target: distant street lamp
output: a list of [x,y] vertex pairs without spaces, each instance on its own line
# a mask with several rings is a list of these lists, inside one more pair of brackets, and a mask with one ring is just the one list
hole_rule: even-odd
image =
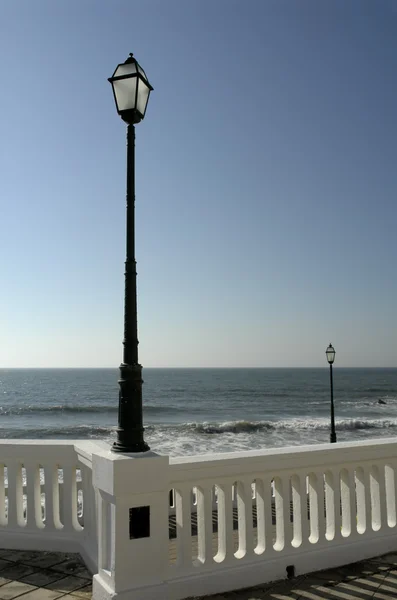
[[115,452],[134,453],[148,451],[149,447],[144,440],[144,434],[142,410],[142,367],[138,361],[138,343],[136,274],[135,244],[135,125],[144,118],[150,93],[153,89],[149,83],[146,74],[131,53],[125,62],[118,65],[109,81],[112,85],[117,111],[121,118],[128,124],[127,131],[127,146],[126,237],[125,285],[123,361],[120,366],[118,427],[117,432],[117,440],[111,449]]
[[335,421],[334,409],[333,388],[333,375],[332,366],[334,362],[335,358],[335,351],[332,345],[330,343],[327,349],[326,354],[327,360],[330,366],[330,379],[331,401],[331,424],[330,443],[336,443],[337,439],[336,440]]

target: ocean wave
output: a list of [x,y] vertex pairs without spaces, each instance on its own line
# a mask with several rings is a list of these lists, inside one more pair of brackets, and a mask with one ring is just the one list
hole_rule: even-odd
[[[239,421],[219,423],[192,423],[184,425],[193,432],[200,434],[207,434],[244,433],[248,434],[267,431],[316,430],[320,431],[329,429],[330,425],[328,420],[293,420],[283,421],[260,421],[256,422],[246,421]],[[336,428],[339,430],[349,431],[371,429],[384,429],[397,428],[397,419],[345,419],[336,421]]]
[[8,439],[88,439],[105,439],[115,434],[116,427],[109,427],[85,425],[71,425],[73,426],[46,427],[38,428],[40,427],[26,429],[24,428],[0,428],[0,437]]
[[[78,405],[30,405],[8,406],[0,406],[0,416],[15,415],[33,414],[40,413],[53,413],[51,414],[68,413],[72,414],[75,413],[81,414],[88,413],[104,414],[103,413],[118,413],[118,404],[116,403],[108,405],[86,405],[82,404]],[[184,408],[173,407],[169,406],[144,405],[143,408],[146,413],[156,413],[181,412],[185,412]]]
[[[197,435],[203,439],[208,436],[219,436],[227,434],[242,434],[249,435],[257,433],[272,433],[277,434],[309,431],[328,431],[330,426],[329,420],[299,419],[280,421],[232,421],[220,423],[191,423],[157,424],[145,424],[145,429],[147,433],[171,439],[181,438],[193,440]],[[44,423],[42,427],[35,426],[28,429],[21,427],[0,427],[0,437],[11,439],[25,438],[34,439],[109,439],[115,437],[117,425],[107,426],[77,424],[54,426],[46,426]],[[390,430],[397,429],[397,419],[346,419],[336,421],[336,431],[379,430]]]
[[280,391],[275,390],[269,391],[261,389],[256,390],[251,388],[236,388],[230,387],[226,389],[220,387],[217,389],[213,390],[213,392],[218,393],[227,393],[228,396],[235,394],[237,394],[241,397],[246,396],[258,398],[289,398],[293,395],[293,391],[288,392]]

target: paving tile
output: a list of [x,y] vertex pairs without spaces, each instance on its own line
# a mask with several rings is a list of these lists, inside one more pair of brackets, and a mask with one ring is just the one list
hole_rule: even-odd
[[33,557],[29,559],[24,560],[25,564],[37,567],[44,568],[50,568],[63,562],[70,559],[70,554],[67,554],[59,552],[40,552],[37,557]]
[[339,568],[339,570],[345,574],[347,578],[356,577],[361,577],[373,574],[382,569],[382,566],[378,564],[374,564],[368,561],[361,561],[363,562],[354,563]]
[[279,592],[272,592],[261,597],[265,600],[289,600],[292,598],[297,598],[297,596],[293,595],[290,594],[292,593],[285,593],[281,591]]
[[77,554],[76,557],[62,562],[50,568],[54,569],[53,570],[61,572],[66,574],[70,574],[77,575],[86,579],[91,580],[92,576],[86,568],[81,558]]
[[25,582],[29,584],[34,585],[38,587],[43,587],[60,579],[63,577],[63,574],[54,571],[48,570],[38,570],[22,578],[21,581]]
[[[62,600],[81,600],[81,596],[77,596],[73,593],[74,594],[68,594],[64,596],[62,596]],[[90,597],[91,599],[91,596]]]
[[[395,573],[391,572],[386,573],[385,582],[386,584],[395,588],[396,594],[396,599],[397,597],[397,571],[393,572]],[[0,574],[1,576],[1,571]]]
[[240,590],[227,592],[223,594],[218,594],[226,600],[247,600],[253,598],[256,600],[262,600],[264,597],[259,590],[244,590]]
[[346,566],[325,571],[319,571],[314,573],[313,575],[317,579],[321,579],[329,582],[330,585],[343,581],[347,581],[362,577],[370,576],[380,571],[379,565],[371,564],[366,561],[359,563],[355,563]]
[[341,590],[339,586],[331,587],[326,587],[320,586],[317,588],[309,592],[307,591],[303,591],[301,596],[298,597],[297,600],[356,600],[366,600],[366,597],[359,596],[351,594],[349,590]]
[[10,566],[0,571],[0,577],[12,580],[19,580],[26,576],[31,574],[36,570],[32,567],[17,563],[10,563]]
[[[339,587],[343,588],[347,586],[352,585],[357,589],[369,590],[373,594],[382,584],[385,578],[379,579],[366,577],[367,578],[359,578],[352,580],[348,582],[342,582],[336,587],[341,586]],[[365,591],[362,593],[365,594]]]
[[72,592],[75,590],[83,588],[81,587],[86,587],[87,583],[85,579],[74,576],[67,576],[51,583],[46,585],[46,589],[56,590],[57,591],[61,591],[65,593],[68,592]]
[[316,580],[321,582],[322,580],[322,585],[334,585],[344,580],[347,574],[338,569],[334,569],[326,571],[320,571],[316,572]]
[[291,579],[290,586],[293,590],[298,589],[302,589],[315,588],[320,586],[324,586],[326,587],[330,586],[335,585],[336,582],[328,579],[328,578],[317,577],[317,571],[313,575],[309,574],[292,580]]
[[29,585],[25,583],[14,581],[12,581],[0,587],[0,600],[12,600],[30,591],[37,589],[33,586]]
[[84,566],[73,574],[75,574],[77,576],[86,580],[86,584],[88,582],[92,582],[92,580],[93,576],[85,566]]
[[5,549],[1,549],[0,552],[0,558],[6,557],[7,555],[10,551],[11,550]]
[[[375,562],[377,563],[372,563],[376,565],[376,571],[379,572],[387,572],[394,568],[395,568],[395,566],[387,564],[388,563]],[[372,564],[371,562],[370,564]]]
[[1,586],[11,581],[10,579],[4,578],[0,576],[0,586]]
[[293,599],[291,598],[297,599],[299,596],[288,587],[283,588],[282,586],[277,586],[273,589],[267,590],[264,591],[263,596],[259,597],[265,600],[280,600]]
[[393,598],[397,598],[397,588],[388,584],[387,580],[384,580],[379,586],[377,591],[387,594],[394,596],[393,597]]
[[374,593],[379,590],[380,583],[376,584],[371,588],[365,580],[362,582],[358,582],[358,580],[354,580],[349,582],[343,582],[337,585],[334,589],[340,590],[346,593],[355,594],[362,598],[372,598]]
[[[216,596],[209,596],[210,600],[228,600],[227,596],[225,595],[221,595],[217,594]],[[191,599],[189,600],[195,600],[195,598]],[[198,600],[200,600],[201,597],[199,597]]]
[[3,557],[13,562],[23,562],[28,560],[32,560],[41,556],[43,553],[39,551],[14,550],[9,550],[7,555]]
[[74,591],[73,595],[81,599],[91,599],[92,595],[92,584],[89,584],[84,587]]
[[63,598],[65,597],[63,593],[53,591],[42,588],[37,588],[37,589],[26,594],[15,600],[55,600],[59,598]]
[[376,557],[370,560],[372,560],[378,562],[379,562],[397,565],[397,553],[393,552],[386,554],[379,557]]
[[390,595],[391,594],[386,595],[385,593],[380,592],[376,592],[373,596],[371,600],[395,600],[396,596]]
[[[397,569],[392,568],[387,570],[387,577],[391,578],[392,579],[397,580]],[[0,573],[1,575],[1,571]]]
[[10,567],[12,563],[6,560],[4,560],[0,558],[0,573],[1,575],[1,570],[7,567]]
[[[274,583],[270,584],[265,584],[262,586],[256,586],[252,588],[248,588],[235,591],[228,592],[221,594],[220,598],[227,600],[262,600],[268,597],[266,594],[274,587]],[[284,581],[279,583],[282,586],[286,586]]]

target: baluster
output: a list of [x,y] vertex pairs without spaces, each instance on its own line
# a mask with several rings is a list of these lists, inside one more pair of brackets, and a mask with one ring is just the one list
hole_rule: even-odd
[[371,501],[372,523],[372,531],[379,531],[381,524],[381,513],[380,500],[379,477],[379,470],[376,465],[372,465],[370,472],[370,483]]
[[[265,512],[269,511],[269,507],[265,508],[265,490],[264,483],[262,479],[257,478],[255,481],[256,511],[257,519],[257,545],[255,549],[255,553],[259,555],[265,551],[266,544],[265,535]],[[271,513],[271,505],[270,507],[270,515]]]
[[201,488],[197,488],[197,514],[198,536],[198,559],[200,563],[208,565],[211,564],[213,556],[212,542],[213,538],[212,513],[212,486]]
[[95,492],[92,482],[92,469],[83,464],[80,465],[82,482],[83,504],[83,527],[86,537],[90,540],[91,552],[96,552],[97,544],[97,529],[96,525],[97,511]]
[[378,467],[378,480],[380,500],[380,520],[382,529],[388,529],[388,522],[387,499],[386,481],[385,474],[385,465],[381,463]]
[[396,486],[395,477],[395,470],[393,467],[393,463],[389,462],[385,467],[385,483],[386,487],[387,509],[387,523],[389,527],[395,527],[397,522],[396,517],[396,505],[395,484]]
[[275,501],[274,498],[274,481],[273,477],[265,477],[264,480],[264,501],[265,533],[265,537],[266,553],[269,555],[276,551],[274,547],[276,540],[275,524],[273,524],[273,506]]
[[45,502],[45,528],[49,530],[61,529],[62,525],[60,519],[60,501],[59,494],[58,471],[58,466],[51,463],[44,463],[44,480]]
[[5,490],[5,469],[4,464],[0,464],[0,526],[7,526],[6,511],[6,504],[5,497],[6,499]]
[[8,485],[8,527],[12,528],[26,525],[25,524],[23,513],[23,493],[22,470],[22,466],[19,462],[11,461],[7,463]]
[[288,500],[288,496],[289,496],[286,482],[290,480],[285,477],[275,477],[274,480],[275,504],[276,522],[276,541],[273,548],[277,551],[280,551],[284,549],[286,544],[286,528],[289,521],[289,505],[287,508]]
[[363,471],[363,482],[364,486],[365,506],[365,531],[369,533],[372,529],[372,502],[371,493],[370,470],[370,465],[365,465],[362,467]]
[[176,491],[176,527],[177,535],[176,539],[177,557],[177,565],[192,566],[192,547],[191,524],[192,498],[192,489],[191,485],[179,485]]
[[317,473],[318,490],[319,522],[319,539],[324,541],[327,538],[325,537],[326,531],[325,506],[325,476],[322,470]]
[[348,470],[349,491],[350,507],[350,519],[351,527],[350,538],[354,537],[358,537],[357,522],[357,511],[356,488],[356,481],[355,470],[352,466]]
[[334,540],[341,539],[342,533],[342,525],[341,486],[341,474],[338,467],[331,469],[334,485],[334,506],[335,514],[334,512],[335,527],[335,531]]
[[326,528],[325,537],[329,542],[335,538],[335,517],[336,513],[335,496],[335,491],[338,482],[336,482],[333,473],[330,471],[326,471],[325,476],[325,493],[326,515]]
[[39,464],[35,462],[25,461],[26,485],[26,496],[27,500],[26,505],[26,521],[27,527],[32,529],[43,528],[44,526],[42,515],[41,498],[40,475]]
[[214,559],[217,562],[223,562],[234,557],[233,523],[233,498],[232,493],[233,487],[233,483],[226,483],[217,486],[218,492],[218,551]]
[[366,530],[367,523],[366,520],[366,503],[365,486],[364,471],[362,467],[358,467],[356,470],[356,491],[357,513],[357,530],[358,534],[363,534]]
[[293,513],[293,538],[291,543],[294,548],[300,547],[302,543],[302,517],[303,509],[302,502],[307,496],[302,497],[301,491],[301,487],[300,478],[296,473],[291,478],[292,499]]
[[241,558],[245,556],[253,556],[253,540],[252,497],[252,480],[245,478],[238,482],[236,487],[237,499],[238,527],[238,534],[239,544],[238,549],[235,555],[237,558]]
[[81,481],[81,486],[83,497],[83,525],[84,529],[90,536],[96,529],[95,522],[96,524],[96,508],[94,488],[92,484],[92,470],[84,464],[80,465],[82,483]]
[[309,500],[310,514],[310,533],[309,540],[311,544],[317,543],[319,539],[319,513],[318,490],[318,482],[317,477],[315,473],[310,473],[308,477]]
[[63,509],[62,518],[64,529],[80,529],[77,518],[77,495],[76,472],[76,467],[74,466],[68,465],[63,467],[63,483],[62,487],[63,503]]
[[349,473],[347,469],[342,469],[340,476],[341,501],[342,507],[342,536],[346,538],[350,536],[352,532],[352,519],[353,517],[351,509],[351,490],[350,477]]
[[302,516],[302,547],[310,547],[309,536],[310,538],[310,519],[309,512],[310,508],[309,504],[308,487],[308,477],[305,473],[305,475],[301,477]]
[[283,515],[284,535],[283,533],[284,541],[284,548],[288,548],[292,544],[293,534],[293,530],[291,520],[291,483],[290,474],[283,474],[281,478],[282,487],[283,491]]

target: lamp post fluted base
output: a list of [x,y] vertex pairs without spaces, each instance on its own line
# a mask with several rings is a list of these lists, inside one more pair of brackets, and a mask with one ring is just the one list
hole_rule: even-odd
[[133,445],[123,444],[117,441],[116,440],[111,448],[112,452],[119,453],[143,453],[149,451],[150,447],[146,443]]
[[119,380],[120,391],[119,392],[119,413],[117,433],[117,439],[112,447],[112,451],[118,453],[140,453],[149,451],[150,449],[143,436],[144,433],[142,411],[142,368],[140,364],[128,365],[124,363],[120,365],[120,372],[121,376]]
[[330,443],[335,443],[337,442],[336,433],[331,433],[330,436]]

